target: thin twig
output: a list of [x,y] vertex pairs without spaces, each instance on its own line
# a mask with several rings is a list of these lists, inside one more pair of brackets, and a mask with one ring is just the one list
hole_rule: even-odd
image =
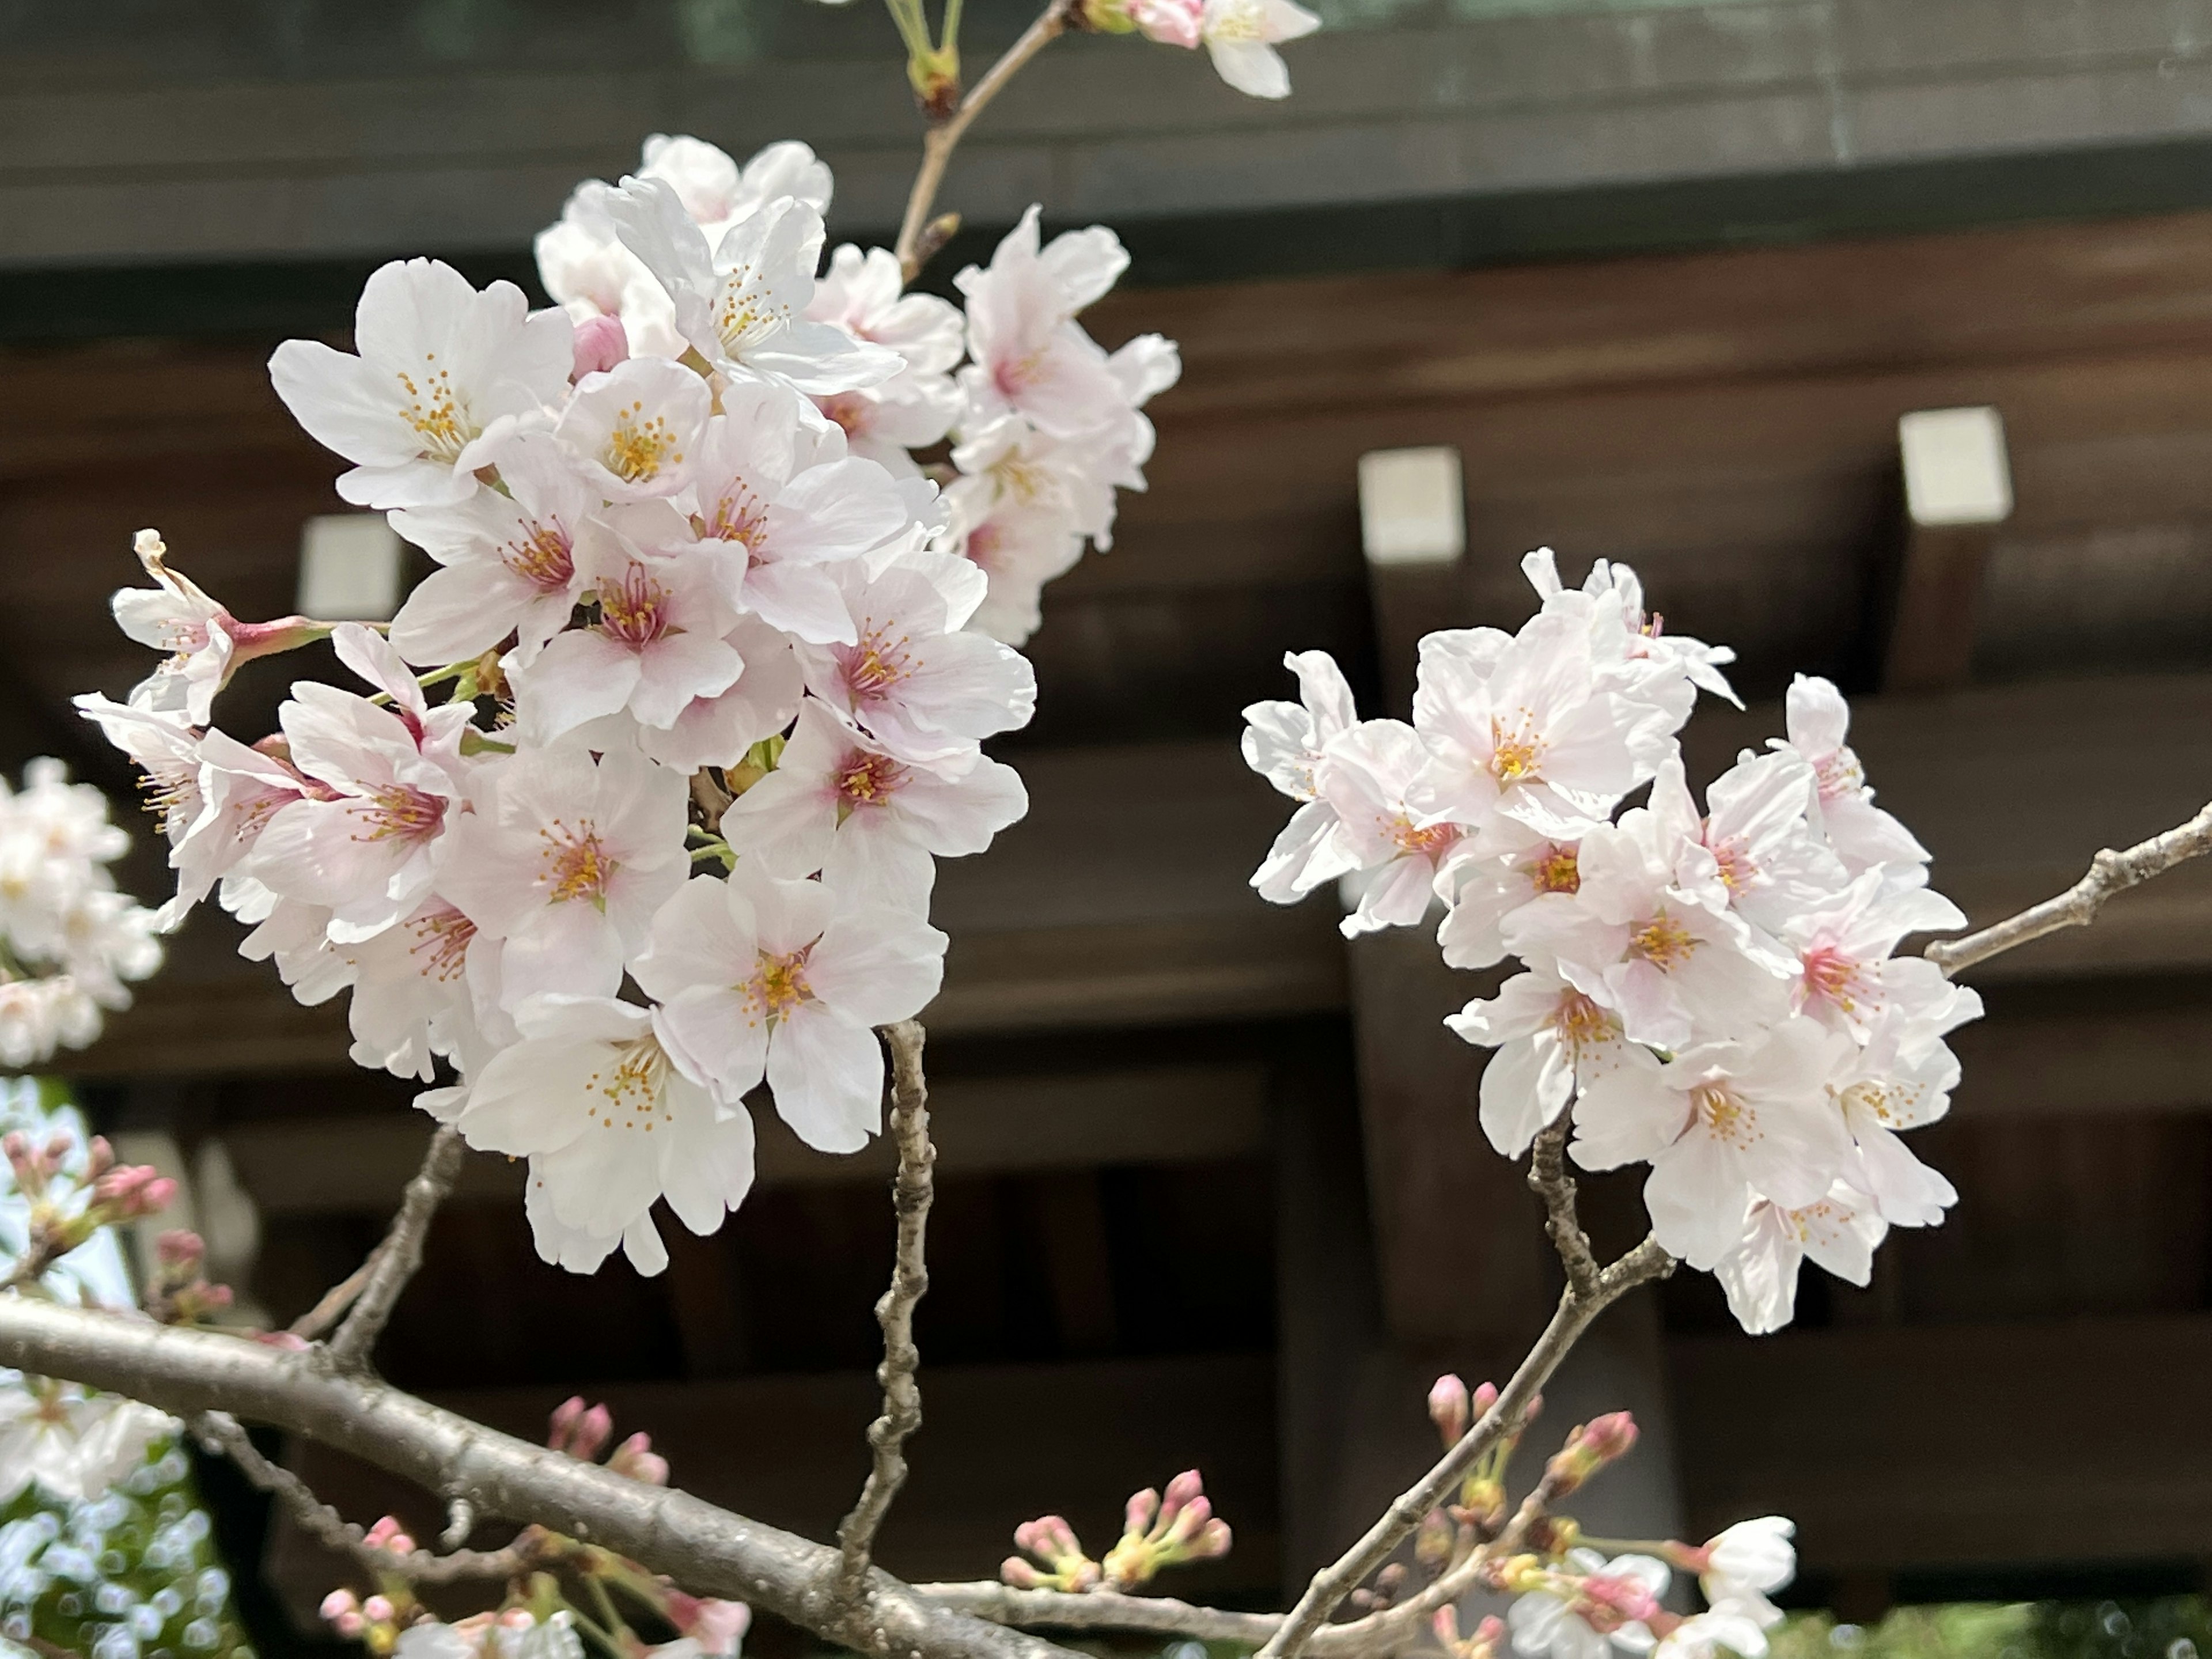
[[374,1573],[393,1575],[416,1583],[441,1584],[477,1579],[508,1579],[520,1576],[558,1550],[541,1528],[529,1528],[511,1545],[495,1552],[458,1550],[442,1556],[422,1550],[401,1553],[368,1542],[364,1529],[322,1501],[302,1479],[263,1455],[235,1419],[222,1412],[207,1412],[192,1418],[191,1426],[204,1449],[229,1457],[252,1486],[280,1501],[306,1532],[331,1550],[348,1555]]
[[884,1333],[884,1357],[877,1371],[884,1393],[884,1410],[866,1431],[873,1462],[860,1496],[837,1530],[842,1559],[836,1592],[842,1600],[857,1601],[863,1589],[875,1537],[908,1474],[902,1444],[923,1421],[916,1375],[921,1359],[913,1338],[913,1313],[929,1286],[925,1250],[927,1222],[933,1193],[934,1149],[930,1140],[922,1058],[925,1033],[919,1023],[908,1020],[884,1028],[882,1034],[892,1060],[891,1132],[897,1149],[898,1166],[893,1185],[897,1242],[891,1283],[876,1304],[875,1314]]
[[2212,852],[2212,803],[2186,823],[2120,852],[2106,848],[2097,853],[2087,872],[2068,890],[1968,936],[1929,944],[1923,953],[1948,975],[2052,933],[2091,923],[2106,900],[2191,859]]
[[1534,1141],[1528,1183],[1546,1203],[1547,1232],[1565,1268],[1568,1284],[1576,1294],[1586,1297],[1595,1291],[1601,1271],[1578,1219],[1576,1182],[1565,1173],[1563,1153],[1573,1124],[1564,1113],[1559,1119],[1540,1132]]
[[293,1322],[286,1329],[289,1334],[310,1341],[319,1338],[336,1322],[355,1302],[368,1282],[370,1272],[383,1246],[381,1243],[352,1273],[329,1289],[309,1310]]
[[919,1584],[915,1593],[971,1614],[1017,1627],[1132,1631],[1257,1646],[1269,1638],[1281,1624],[1281,1615],[1224,1611],[1170,1598],[1100,1590],[1071,1593],[1044,1589],[1020,1589],[994,1581]]
[[400,1207],[386,1237],[366,1265],[367,1279],[349,1313],[328,1345],[327,1358],[337,1370],[362,1370],[401,1292],[422,1263],[425,1237],[434,1212],[457,1180],[465,1148],[458,1128],[444,1124],[434,1136],[422,1167],[406,1188]]
[[1602,1310],[1633,1287],[1672,1273],[1675,1261],[1650,1237],[1598,1274],[1593,1288],[1585,1294],[1569,1284],[1551,1321],[1492,1407],[1423,1478],[1396,1499],[1361,1539],[1336,1562],[1317,1572],[1282,1625],[1261,1650],[1258,1659],[1294,1659],[1336,1607],[1370,1574],[1472,1469],[1478,1460],[1523,1419],[1530,1402],[1582,1334]]
[[968,127],[1027,61],[1071,26],[1072,0],[1048,0],[1045,9],[992,68],[969,89],[951,115],[931,125],[924,135],[922,160],[910,191],[896,247],[905,281],[912,282],[935,248],[925,246],[928,232],[939,228],[939,246],[953,227],[932,225],[931,210],[951,156]]

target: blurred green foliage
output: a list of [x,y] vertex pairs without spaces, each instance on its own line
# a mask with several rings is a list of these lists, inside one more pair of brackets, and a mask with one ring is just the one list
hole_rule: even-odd
[[2212,1655],[2212,1609],[2202,1596],[2181,1596],[2148,1600],[1904,1607],[1894,1609],[1875,1626],[1840,1624],[1828,1613],[1796,1613],[1772,1635],[1772,1659],[2193,1659]]
[[49,1659],[62,1651],[85,1659],[256,1659],[234,1609],[230,1576],[216,1558],[209,1516],[200,1502],[183,1448],[165,1439],[154,1443],[140,1468],[106,1494],[87,1502],[57,1501],[33,1486],[0,1510],[0,1651]]

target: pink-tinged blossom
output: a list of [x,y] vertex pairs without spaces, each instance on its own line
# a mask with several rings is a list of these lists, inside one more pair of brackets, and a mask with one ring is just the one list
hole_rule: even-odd
[[521,289],[501,281],[479,293],[452,266],[416,258],[386,264],[369,276],[356,313],[356,356],[313,341],[289,340],[278,348],[269,366],[277,393],[311,437],[357,465],[337,482],[339,494],[349,502],[380,508],[446,505],[465,500],[475,489],[487,438],[562,398],[574,362],[570,321],[558,310],[531,315]]
[[1480,1121],[1495,1150],[1510,1158],[1522,1154],[1540,1130],[1557,1120],[1579,1089],[1622,1069],[1655,1071],[1658,1064],[1647,1049],[1625,1040],[1620,1018],[1553,975],[1522,972],[1506,981],[1494,999],[1474,1000],[1443,1023],[1465,1041],[1496,1048],[1484,1069],[1480,1088]]
[[428,1082],[434,1079],[433,1056],[450,1057],[465,1073],[473,1073],[499,1048],[516,1040],[512,1021],[499,1007],[499,946],[452,903],[433,895],[408,916],[371,939],[338,949],[352,968],[352,992],[349,1009],[354,1064]]
[[1014,647],[1024,644],[1042,623],[1041,599],[1043,585],[1072,569],[1083,557],[1084,542],[1059,504],[1024,499],[1002,489],[995,477],[957,477],[947,488],[944,497],[951,514],[946,548],[979,567],[988,580],[987,594],[968,625]]
[[1880,869],[1869,869],[1820,906],[1800,910],[1783,923],[1781,936],[1796,959],[1795,1002],[1801,1010],[1865,1043],[1876,1023],[1891,1012],[1951,1029],[1978,1015],[1981,1005],[1974,991],[1953,984],[1935,963],[1919,957],[1895,957],[1898,944],[1909,933],[1961,928],[1966,919],[1949,900],[1925,887],[1893,888]]
[[550,434],[526,433],[493,447],[492,457],[505,490],[483,487],[458,504],[395,512],[390,516],[393,530],[428,553],[440,567],[410,592],[390,626],[392,643],[410,662],[439,666],[475,657],[514,634],[522,651],[532,652],[567,624],[586,587],[586,542],[605,533],[590,517],[600,502],[568,454]]
[[807,319],[824,234],[820,212],[794,198],[779,198],[738,221],[714,242],[688,216],[676,191],[665,181],[633,177],[598,198],[623,242],[653,273],[672,301],[675,328],[711,366],[736,381],[772,381],[811,395],[826,395],[878,385],[901,372],[905,363],[895,352],[858,340],[835,325]]
[[331,908],[332,939],[346,943],[367,939],[411,912],[427,892],[443,854],[445,831],[465,789],[459,738],[474,710],[466,704],[428,708],[414,678],[386,640],[356,623],[346,623],[333,636],[339,659],[392,700],[387,707],[320,683],[299,682],[280,714],[294,768],[324,788],[280,809],[264,829],[251,854],[250,874],[282,896]]
[[726,1108],[734,1108],[765,1076],[780,1115],[807,1144],[825,1152],[855,1152],[880,1127],[884,1057],[873,1028],[911,1017],[935,996],[947,938],[908,909],[873,902],[817,881],[785,881],[755,872],[743,855],[728,881],[695,877],[654,920],[651,949],[632,966],[639,984],[659,1003],[655,1026],[684,1073],[705,1085]]
[[1718,906],[1730,907],[1771,936],[1805,910],[1832,901],[1849,883],[1844,866],[1812,826],[1808,816],[1813,782],[1809,767],[1793,753],[1747,754],[1707,788],[1707,815],[1699,817],[1678,766],[1664,768],[1654,787],[1653,807],[1689,843],[1677,878]]
[[1401,722],[1386,720],[1361,722],[1329,739],[1315,775],[1320,799],[1338,818],[1333,838],[1363,884],[1358,904],[1339,925],[1347,939],[1387,927],[1414,925],[1422,920],[1433,896],[1437,872],[1465,833],[1457,823],[1429,820],[1412,802],[1412,793],[1427,763],[1428,753],[1417,730]]
[[292,648],[320,636],[325,629],[298,616],[264,623],[243,623],[185,576],[166,566],[166,547],[155,531],[138,532],[133,548],[154,588],[121,588],[112,596],[112,611],[121,630],[134,641],[167,653],[163,663],[131,694],[132,705],[161,712],[180,712],[196,726],[209,723],[214,698],[244,662]]
[[1654,1641],[1648,1622],[1662,1613],[1661,1601],[1671,1576],[1665,1564],[1651,1557],[1629,1553],[1608,1560],[1595,1550],[1579,1548],[1566,1553],[1560,1571],[1549,1576],[1547,1586],[1526,1591],[1507,1610],[1515,1651],[1527,1659],[1607,1659],[1616,1648],[1638,1655],[1648,1651]]
[[959,309],[935,295],[906,292],[897,255],[880,247],[865,251],[848,243],[835,249],[827,271],[817,280],[807,314],[811,319],[839,325],[856,337],[896,352],[912,372],[941,374],[957,366],[963,353],[963,324]]
[[641,1273],[658,1273],[667,1259],[647,1212],[662,1197],[684,1226],[704,1237],[746,1196],[753,1177],[752,1121],[741,1105],[726,1111],[671,1060],[647,1010],[603,997],[548,994],[525,1000],[514,1012],[521,1040],[494,1056],[471,1081],[456,1125],[471,1146],[530,1159],[528,1207],[542,1257],[557,1262],[579,1250],[575,1234],[602,1243],[601,1259],[619,1238]]
[[1299,805],[1249,881],[1262,898],[1278,904],[1293,902],[1315,888],[1357,867],[1354,855],[1339,835],[1337,810],[1321,797],[1318,772],[1329,744],[1358,723],[1352,695],[1334,659],[1326,652],[1285,653],[1284,665],[1299,682],[1299,701],[1272,700],[1254,703],[1243,710],[1247,726],[1240,745],[1247,765]]
[[695,371],[662,358],[636,357],[580,380],[555,427],[555,436],[574,458],[588,483],[608,501],[636,501],[671,496],[688,483],[714,398],[706,381]]
[[1846,741],[1850,718],[1849,706],[1837,688],[1825,678],[1799,675],[1793,682],[1785,702],[1787,739],[1770,739],[1771,747],[1792,749],[1812,766],[1817,786],[1816,820],[1850,874],[1877,867],[1884,869],[1895,884],[1911,885],[1924,882],[1929,854],[1895,817],[1874,805],[1874,790],[1866,784],[1863,767]]
[[1763,1199],[1751,1207],[1741,1243],[1712,1268],[1742,1329],[1755,1336],[1777,1331],[1791,1322],[1801,1266],[1808,1258],[1838,1279],[1862,1288],[1870,1282],[1873,1255],[1888,1230],[1872,1200],[1839,1181],[1825,1194],[1807,1206],[1789,1208]]
[[1551,839],[1574,839],[1604,823],[1619,798],[1655,772],[1669,750],[1668,731],[1662,716],[1602,690],[1597,680],[1587,631],[1571,617],[1540,614],[1488,660],[1456,647],[1449,635],[1433,635],[1423,643],[1413,719],[1431,753],[1415,797],[1427,816],[1480,833],[1503,817]]
[[1577,842],[1545,838],[1503,819],[1484,840],[1490,852],[1462,841],[1438,872],[1438,890],[1447,896],[1449,908],[1437,932],[1437,943],[1447,965],[1473,970],[1493,966],[1510,953],[1504,931],[1508,919],[1528,906],[1540,907],[1539,914],[1575,916],[1573,902],[1580,884]]
[[921,553],[904,556],[873,577],[857,562],[836,567],[834,574],[855,628],[854,643],[801,647],[807,688],[901,758],[931,763],[967,752],[981,739],[1026,724],[1035,707],[1035,673],[1027,659],[994,640],[960,629],[983,596],[984,578],[971,564],[941,555]]
[[1698,690],[1742,707],[1720,669],[1735,659],[1734,650],[1666,631],[1663,617],[1645,612],[1640,580],[1629,566],[1601,559],[1595,562],[1580,590],[1565,587],[1557,572],[1555,554],[1547,547],[1526,554],[1521,567],[1547,611],[1577,617],[1589,628],[1602,678],[1625,696],[1668,710],[1676,727],[1689,717]]
[[1039,209],[1032,205],[1000,244],[988,267],[965,267],[954,279],[967,299],[969,349],[974,362],[960,374],[978,423],[1008,411],[1018,412],[1039,430],[1054,437],[1075,438],[1109,422],[1127,400],[1103,352],[1073,318],[1103,287],[1097,278],[1103,264],[1095,236],[1059,258],[1040,247]]
[[1201,35],[1217,71],[1229,86],[1250,96],[1277,100],[1288,96],[1291,88],[1288,70],[1275,46],[1279,43],[1301,38],[1321,27],[1321,18],[1292,0],[1205,0],[1201,19]]
[[[1854,1048],[1832,1084],[1833,1096],[1857,1154],[1848,1177],[1853,1187],[1869,1195],[1883,1220],[1895,1226],[1938,1225],[1958,1195],[1947,1179],[1918,1159],[1899,1137],[1899,1132],[1920,1127],[1945,1115],[1961,1071],[1954,1055],[1940,1038],[1951,1026],[1936,1019],[1919,1020],[1893,1011],[1875,1024],[1863,1047]],[[1979,1013],[1979,1001],[1970,990],[1971,1011],[1960,1010],[1952,1025]]]
[[1150,40],[1194,51],[1201,43],[1204,8],[1203,0],[1132,0],[1127,10],[1131,22]]
[[738,764],[753,744],[788,727],[799,709],[804,690],[804,677],[789,638],[757,617],[740,616],[724,640],[742,658],[744,667],[735,684],[714,696],[695,697],[666,728],[637,726],[634,733],[638,748],[653,759],[688,775],[703,766],[730,767]]
[[1659,1243],[1694,1267],[1709,1271],[1742,1241],[1748,1208],[1756,1197],[1793,1209],[1823,1197],[1850,1160],[1851,1146],[1828,1092],[1838,1063],[1838,1039],[1810,1019],[1790,1018],[1749,1040],[1704,1044],[1686,1049],[1657,1069],[1623,1068],[1590,1083],[1577,1100],[1573,1156],[1584,1169],[1609,1170],[1633,1161],[1652,1164],[1644,1198]]
[[936,859],[981,853],[994,836],[1027,811],[1027,795],[1013,769],[978,755],[940,768],[903,761],[859,732],[819,701],[808,698],[799,712],[796,728],[772,772],[742,793],[722,817],[724,839],[776,876],[796,878],[820,872],[828,887],[860,901],[926,911]]
[[589,625],[557,633],[536,654],[513,653],[507,660],[520,728],[532,744],[549,744],[593,720],[626,711],[641,726],[666,730],[698,698],[717,696],[738,681],[744,660],[726,640],[737,617],[723,596],[717,562],[703,550],[683,547],[665,554],[649,554],[620,535],[594,542],[587,579],[599,613]]
[[872,552],[908,528],[913,519],[896,481],[874,462],[844,455],[837,433],[805,426],[798,401],[780,386],[733,386],[723,394],[723,413],[709,422],[696,470],[696,530],[702,546],[718,560],[724,593],[740,609],[813,644],[851,642],[854,624],[830,566]]
[[71,1382],[44,1378],[24,1378],[0,1390],[0,1504],[10,1504],[33,1486],[52,1500],[83,1504],[99,1498],[142,1464],[154,1440],[179,1431],[174,1419],[119,1395],[95,1392]]
[[574,741],[489,763],[476,775],[471,810],[451,828],[453,844],[440,877],[439,890],[486,934],[504,941],[501,963],[503,999],[510,1009],[540,992],[611,997],[620,984],[626,957],[644,946],[653,912],[681,886],[688,870],[684,836],[688,794],[685,776],[633,751],[612,750],[595,763],[589,751]]

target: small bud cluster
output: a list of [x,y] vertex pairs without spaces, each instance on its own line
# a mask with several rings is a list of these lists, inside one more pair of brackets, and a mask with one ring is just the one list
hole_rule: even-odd
[[[586,1405],[580,1396],[571,1396],[551,1413],[547,1444],[550,1449],[581,1462],[598,1462],[613,1437],[611,1412],[603,1404]],[[640,1431],[622,1440],[605,1464],[613,1472],[647,1485],[665,1486],[670,1474],[667,1460],[653,1452],[650,1435]]]
[[1214,1516],[1199,1471],[1192,1469],[1177,1475],[1163,1492],[1148,1487],[1132,1495],[1125,1505],[1123,1534],[1101,1562],[1088,1558],[1071,1525],[1057,1514],[1042,1516],[1018,1526],[1013,1538],[1022,1553],[1007,1559],[1000,1567],[1002,1581],[1016,1588],[1076,1593],[1101,1589],[1126,1592],[1142,1587],[1164,1568],[1226,1555],[1233,1539],[1229,1524]]
[[234,1298],[230,1286],[208,1282],[204,1273],[205,1244],[198,1234],[185,1229],[162,1231],[155,1243],[155,1268],[147,1288],[146,1310],[160,1322],[175,1325],[201,1325],[231,1307]]
[[55,1263],[109,1227],[157,1215],[174,1199],[178,1184],[151,1166],[118,1165],[107,1140],[96,1136],[83,1143],[64,1128],[38,1140],[21,1129],[0,1136],[0,1150],[12,1174],[14,1200],[24,1206],[25,1243],[12,1268],[10,1282],[33,1283]]

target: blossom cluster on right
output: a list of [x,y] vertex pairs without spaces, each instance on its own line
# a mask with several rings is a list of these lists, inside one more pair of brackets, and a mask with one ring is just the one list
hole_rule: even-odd
[[1344,933],[1421,923],[1435,900],[1447,907],[1437,938],[1448,963],[1477,970],[1516,957],[1523,969],[1446,1022],[1466,1041],[1496,1048],[1480,1084],[1480,1123],[1499,1152],[1516,1157],[1563,1114],[1572,1114],[1571,1157],[1593,1171],[1647,1163],[1644,1200],[1658,1243],[1693,1267],[1717,1273],[1746,1329],[1768,1331],[1789,1322],[1803,1259],[1861,1285],[1887,1227],[1936,1225],[1957,1194],[1898,1137],[1943,1115],[1960,1070],[1944,1036],[1981,1012],[1979,999],[1922,958],[1895,954],[1906,935],[1963,927],[1962,913],[1928,886],[1928,853],[1879,806],[1846,740],[1848,708],[1832,684],[1800,676],[1789,694],[1787,733],[1713,781],[1701,809],[1687,787],[1677,737],[1700,690],[1735,701],[1720,670],[1734,653],[1661,630],[1628,568],[1600,561],[1581,589],[1562,586],[1548,549],[1523,561],[1542,604],[1516,634],[1485,628],[1434,632],[1422,641],[1413,722],[1358,720],[1342,674],[1323,652],[1291,655],[1303,698],[1247,709],[1246,759],[1300,806],[1253,879],[1263,897],[1286,903],[1334,881],[1359,894]]

